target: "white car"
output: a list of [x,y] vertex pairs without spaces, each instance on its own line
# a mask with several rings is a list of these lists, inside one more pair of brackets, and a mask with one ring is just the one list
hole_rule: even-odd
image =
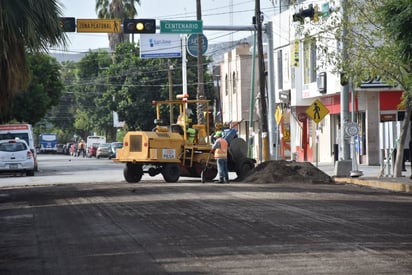
[[34,158],[33,154],[28,145],[24,140],[16,138],[17,139],[0,140],[0,173],[26,173],[27,176],[34,176],[35,164]]

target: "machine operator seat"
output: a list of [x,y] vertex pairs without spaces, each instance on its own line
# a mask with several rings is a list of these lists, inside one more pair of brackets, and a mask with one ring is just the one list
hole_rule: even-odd
[[178,134],[184,135],[184,131],[181,125],[177,124],[174,124],[170,125],[171,132],[176,133],[180,133]]

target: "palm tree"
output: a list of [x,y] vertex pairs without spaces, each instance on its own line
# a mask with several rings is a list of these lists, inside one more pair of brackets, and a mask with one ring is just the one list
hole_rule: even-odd
[[[137,15],[137,11],[135,7],[135,3],[136,4],[140,5],[140,0],[96,0],[96,10],[98,18],[104,18],[108,19],[119,18],[117,19],[133,18]],[[129,35],[121,33],[108,33],[110,50],[115,51],[115,49],[118,44],[129,40]]]
[[5,0],[0,0],[0,95],[0,120],[6,112],[10,110],[10,105],[14,96],[28,85],[29,79],[29,71],[26,51],[34,52],[41,51],[46,51],[52,45],[66,45],[66,36],[61,31],[59,27],[59,17],[61,14],[61,7],[56,0],[38,0],[34,1],[28,0],[11,1]]

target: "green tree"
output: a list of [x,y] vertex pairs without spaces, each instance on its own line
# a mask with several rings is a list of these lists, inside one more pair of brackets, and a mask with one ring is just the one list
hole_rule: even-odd
[[380,9],[376,9],[377,18],[383,27],[384,38],[386,43],[379,49],[382,54],[380,60],[389,66],[385,70],[385,75],[389,78],[399,83],[400,87],[405,91],[404,95],[403,104],[405,107],[405,116],[402,124],[400,137],[397,146],[397,156],[395,161],[394,174],[397,178],[402,176],[402,167],[404,147],[411,119],[412,103],[412,34],[411,30],[412,26],[412,2],[408,0],[384,0]]
[[37,53],[39,54],[28,54],[28,60],[30,75],[30,81],[27,88],[18,94],[11,103],[12,107],[7,118],[34,124],[38,122],[55,106],[59,103],[60,97],[64,88],[63,83],[60,78],[60,64],[53,58],[46,54]]
[[59,17],[61,14],[61,9],[56,0],[40,0],[34,1],[24,0],[16,1],[0,0],[0,27],[1,25],[0,37],[0,118],[8,110],[13,98],[21,91],[27,87],[30,74],[26,51],[33,52],[41,50],[45,50],[51,45],[65,44],[66,38],[59,28]]
[[[96,11],[99,18],[105,18],[109,19],[116,18],[121,19],[130,18],[134,18],[137,14],[137,12],[135,4],[140,5],[140,0],[96,0]],[[109,42],[110,50],[114,51],[119,43],[128,42],[129,36],[128,34],[118,33],[108,33]]]
[[[127,127],[131,130],[150,130],[155,126],[153,121],[156,115],[153,105],[151,104],[153,100],[165,100],[169,99],[169,92],[168,71],[171,64],[174,67],[173,74],[173,99],[178,94],[182,94],[181,59],[172,59],[170,65],[166,59],[141,59],[139,56],[139,48],[130,43],[125,43],[117,48],[115,56],[114,64],[110,66],[108,74],[108,79],[111,89],[107,91],[112,96],[106,98],[114,98],[113,110],[118,112],[120,119],[126,122]],[[197,66],[197,62],[195,58],[189,56],[187,67],[188,89],[191,98],[196,98],[196,91],[197,83],[196,78]],[[206,82],[205,89],[206,98],[213,100],[213,85],[212,78],[205,69],[204,72],[204,78]],[[165,121],[169,121],[169,110],[163,109],[161,118]],[[205,67],[210,60],[205,59]],[[176,119],[178,110],[174,110]]]
[[348,75],[354,78],[356,86],[362,80],[372,76],[380,76],[384,81],[395,84],[404,91],[403,100],[403,104],[405,107],[405,115],[402,123],[400,135],[397,146],[397,155],[394,168],[394,175],[399,178],[402,174],[402,168],[403,154],[408,128],[410,124],[412,96],[412,68],[411,49],[412,33],[410,32],[412,13],[412,2],[405,0],[372,0],[360,1],[350,0],[347,13],[351,15],[346,25],[348,29],[348,35],[344,36],[348,50],[350,54],[348,59],[344,60],[341,64],[344,71],[348,72]]
[[130,43],[126,43],[119,46],[116,51],[114,64],[109,68],[109,83],[112,87],[110,92],[115,98],[116,110],[119,115],[119,119],[125,121],[129,129],[134,130],[151,130],[153,127],[153,120],[155,117],[155,113],[151,103],[152,100],[161,99],[161,95],[162,85],[167,84],[167,67],[163,66],[164,61],[161,59],[141,59],[139,56],[139,48]]
[[59,127],[63,131],[65,138],[62,140],[70,140],[66,137],[72,137],[74,133],[74,124],[76,109],[77,109],[74,92],[76,77],[77,67],[77,63],[70,61],[66,61],[61,63],[61,67],[62,66],[60,71],[62,80],[64,84],[64,90],[62,95],[60,98],[59,104],[52,109],[48,118],[47,116],[48,121],[54,125]]
[[[151,130],[154,126],[155,111],[152,104],[152,100],[165,100],[169,98],[169,89],[168,74],[169,66],[173,64],[173,97],[182,93],[181,65],[181,59],[173,59],[170,65],[167,59],[140,59],[139,54],[139,48],[131,43],[122,43],[117,47],[113,59],[106,51],[91,52],[76,64],[76,76],[71,86],[70,90],[74,92],[76,107],[74,125],[77,135],[85,136],[94,132],[106,135],[108,140],[116,140],[116,130],[113,126],[113,111],[118,112],[120,120],[125,121],[129,130]],[[192,99],[196,97],[196,73],[197,67],[195,58],[189,56],[187,65],[188,87]],[[212,78],[205,69],[204,75],[207,99],[213,99],[213,87]],[[169,110],[164,109],[162,113],[168,122]],[[211,61],[205,59],[205,66]],[[175,110],[176,117],[178,112]]]
[[411,33],[412,25],[412,5],[411,1],[407,0],[386,0],[381,8],[376,10],[379,20],[381,21],[384,28],[384,32],[388,35],[388,37],[392,38],[398,46],[398,50],[399,56],[403,59],[405,63],[410,64],[410,60],[412,60],[412,31]]
[[104,135],[112,128],[112,123],[110,123],[112,116],[108,106],[101,104],[101,98],[107,89],[106,80],[106,73],[112,61],[110,55],[105,51],[102,50],[95,52],[90,51],[77,65],[77,77],[75,86],[73,90],[74,92],[76,103],[75,128],[84,136],[95,132]]

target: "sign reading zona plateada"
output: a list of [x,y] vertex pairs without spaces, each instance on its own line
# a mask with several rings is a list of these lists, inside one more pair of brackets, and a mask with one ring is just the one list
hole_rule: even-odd
[[160,33],[172,33],[191,34],[198,34],[203,32],[203,21],[201,20],[161,20],[160,23]]
[[77,32],[98,33],[120,33],[122,32],[121,25],[121,20],[119,19],[77,19]]

